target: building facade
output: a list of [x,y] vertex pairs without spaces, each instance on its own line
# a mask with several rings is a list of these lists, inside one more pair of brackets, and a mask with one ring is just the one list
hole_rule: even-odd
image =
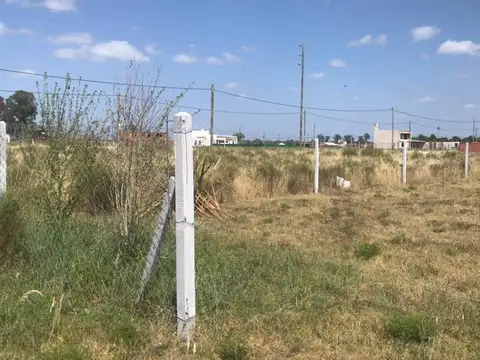
[[[392,130],[381,130],[378,123],[376,123],[374,129],[374,133],[373,142],[374,148],[381,149],[392,149]],[[410,147],[411,136],[411,132],[407,130],[393,130],[393,149],[399,149],[405,147]]]
[[[192,130],[193,144],[194,147],[201,146],[211,146],[211,140],[210,131],[202,129],[200,130]],[[238,140],[236,136],[232,135],[221,135],[213,134],[213,141],[214,145],[233,145],[238,144]]]

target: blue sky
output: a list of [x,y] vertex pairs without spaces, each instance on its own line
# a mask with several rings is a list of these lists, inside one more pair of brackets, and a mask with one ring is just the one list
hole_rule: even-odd
[[[469,135],[472,131],[472,120],[476,116],[480,119],[480,101],[478,87],[480,80],[480,26],[478,22],[480,3],[474,0],[412,0],[396,1],[374,0],[286,0],[282,1],[184,0],[171,1],[145,0],[136,2],[119,0],[0,0],[0,43],[2,50],[0,68],[63,75],[67,73],[89,79],[123,82],[129,61],[133,56],[146,74],[162,67],[161,85],[208,87],[214,83],[216,89],[258,98],[298,105],[300,98],[299,44],[305,44],[305,107],[348,109],[387,109],[392,107],[407,112],[453,122],[444,123],[395,114],[400,128],[407,128],[410,119],[414,133],[437,133],[436,127],[440,126],[442,135],[454,134]],[[264,131],[269,138],[298,136],[299,115],[248,115],[216,113],[216,131],[226,133],[240,129],[249,137],[261,137]],[[373,133],[374,122],[387,123],[391,121],[391,112],[364,113],[315,111],[311,113],[372,124],[349,123],[307,115],[307,132],[311,135],[314,121],[318,132],[328,135]],[[299,112],[296,108],[282,107],[233,97],[216,93],[216,109],[245,112]],[[0,89],[18,89],[35,90],[37,78],[0,72]],[[189,91],[180,104],[208,109],[210,105],[209,91]],[[209,127],[209,111],[200,111],[194,118],[194,127]],[[169,99],[176,94],[173,90],[164,93]],[[90,87],[109,91],[110,87]]]

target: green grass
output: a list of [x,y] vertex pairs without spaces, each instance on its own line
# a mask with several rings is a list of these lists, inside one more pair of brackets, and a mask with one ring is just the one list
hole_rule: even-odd
[[391,315],[386,324],[386,331],[389,336],[397,340],[404,342],[414,342],[418,343],[425,342],[432,339],[436,331],[435,319],[431,316],[425,313],[412,312],[408,313],[395,313]]

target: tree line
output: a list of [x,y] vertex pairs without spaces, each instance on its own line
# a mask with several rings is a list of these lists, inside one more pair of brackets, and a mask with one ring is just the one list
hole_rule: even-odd
[[19,137],[26,128],[31,129],[37,127],[36,121],[37,112],[38,110],[35,95],[31,92],[20,90],[18,90],[6,99],[0,96],[0,121],[5,121],[7,125],[7,132],[13,137]]

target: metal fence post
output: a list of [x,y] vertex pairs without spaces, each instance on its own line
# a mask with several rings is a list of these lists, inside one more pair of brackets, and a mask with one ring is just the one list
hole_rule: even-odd
[[468,141],[465,145],[465,178],[468,178],[469,172],[469,145]]
[[0,200],[4,197],[6,193],[7,181],[7,141],[6,124],[4,121],[0,121]]
[[192,135],[192,116],[185,112],[175,114],[174,121],[175,149],[175,173],[176,237],[176,284],[177,306],[177,334],[184,341],[190,342],[195,324],[196,309],[195,278],[195,252],[194,229],[194,177]]
[[319,187],[319,139],[315,137],[315,141],[314,160],[314,167],[315,165],[314,174],[314,193],[318,195]]

